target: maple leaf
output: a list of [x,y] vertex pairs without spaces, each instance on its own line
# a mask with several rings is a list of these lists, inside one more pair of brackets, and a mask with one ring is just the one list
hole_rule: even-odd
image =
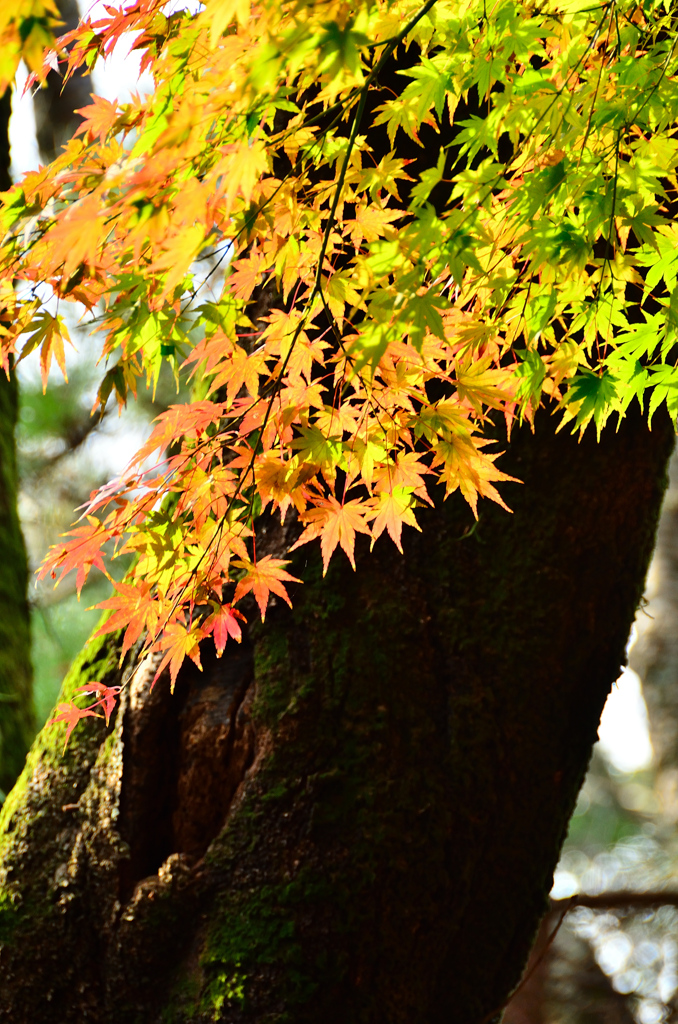
[[380,493],[371,514],[375,518],[372,527],[372,547],[385,528],[398,549],[402,553],[401,537],[403,523],[420,530],[411,507],[413,499],[412,488],[396,487],[391,490]]
[[373,514],[369,504],[359,499],[354,499],[342,504],[331,494],[327,499],[319,499],[314,503],[314,507],[303,513],[300,518],[302,522],[309,524],[301,536],[293,546],[291,550],[320,537],[323,562],[323,575],[326,574],[331,556],[338,544],[344,550],[354,570],[356,569],[354,554],[356,531],[371,535],[371,531],[365,517]]
[[184,436],[198,438],[213,424],[219,422],[225,411],[224,404],[206,400],[180,405],[173,405],[165,412],[160,414],[155,421],[156,425],[149,438],[136,454],[130,466],[140,466],[148,457],[172,443],[176,438]]
[[256,397],[259,391],[259,377],[265,370],[264,354],[250,355],[241,346],[230,343],[230,350],[215,368],[215,376],[210,386],[210,394],[227,385],[227,397],[226,406],[230,407],[244,384],[251,397]]
[[180,227],[164,240],[162,253],[157,257],[152,265],[154,271],[165,271],[161,300],[171,294],[176,286],[183,280],[191,265],[206,243],[204,229],[199,223]]
[[23,58],[35,76],[42,71],[44,50],[54,42],[50,28],[59,24],[59,12],[53,0],[26,0],[22,3],[16,1],[3,5],[0,11],[0,94],[10,87],[19,61]]
[[117,104],[97,95],[92,95],[92,104],[74,111],[82,116],[82,122],[76,130],[75,135],[90,133],[92,138],[102,142],[115,123],[118,115]]
[[187,655],[202,672],[199,644],[203,636],[201,629],[195,625],[188,630],[180,621],[175,621],[166,626],[162,637],[152,649],[167,651],[158,667],[153,680],[153,686],[165,667],[169,664],[171,682],[170,687],[173,694],[178,673]]
[[44,394],[46,390],[51,362],[54,357],[66,381],[68,381],[65,361],[64,340],[70,342],[68,331],[61,316],[54,316],[47,311],[43,311],[35,319],[31,326],[37,326],[37,330],[28,338],[23,347],[19,361],[26,357],[33,349],[40,345],[40,366]]
[[112,609],[113,613],[97,632],[95,636],[103,635],[125,627],[125,632],[121,652],[121,660],[146,627],[153,633],[158,622],[162,602],[158,600],[148,582],[141,580],[134,584],[128,584],[121,582],[114,582],[115,594],[94,607],[104,609]]
[[78,722],[87,717],[95,717],[100,718],[104,717],[90,708],[80,708],[71,701],[59,703],[57,707],[58,714],[53,718],[48,721],[48,725],[56,724],[62,722],[67,723],[67,727],[64,746],[64,753],[73,730]]
[[249,258],[232,262],[229,267],[228,284],[232,294],[245,301],[249,300],[255,288],[261,282],[262,270],[266,269],[259,253],[251,253]]
[[62,220],[56,223],[50,234],[50,241],[54,249],[63,253],[63,274],[64,282],[68,282],[72,275],[84,265],[96,266],[98,252],[105,242],[107,234],[101,221],[101,211],[95,195],[91,195],[79,200],[75,205],[68,208]]
[[228,604],[222,604],[216,608],[204,623],[202,628],[205,636],[212,634],[217,654],[219,659],[223,653],[227,640],[229,636],[240,643],[242,638],[241,628],[237,620],[246,621],[245,615],[233,608]]
[[350,232],[350,237],[357,250],[363,241],[374,242],[385,234],[389,225],[401,216],[401,212],[393,209],[381,209],[377,206],[359,206],[356,212],[356,218],[352,221],[346,221],[346,226]]
[[202,16],[209,23],[211,44],[214,45],[235,18],[240,25],[246,25],[250,17],[250,0],[211,0]]
[[[267,452],[256,461],[255,470],[255,478],[264,509],[271,500],[278,506],[283,520],[288,507],[293,502],[299,507],[299,497],[294,494],[299,476],[299,471],[294,460],[285,460],[273,452]],[[310,470],[310,475],[314,475],[316,466],[305,467]]]
[[264,621],[270,592],[282,598],[291,606],[291,602],[283,583],[302,581],[286,572],[283,567],[288,564],[290,560],[281,560],[268,555],[254,563],[244,559],[234,560],[233,564],[237,567],[245,570],[245,575],[237,584],[233,600],[234,604],[252,590],[260,610],[262,621]]
[[53,547],[45,559],[38,573],[38,579],[42,578],[49,572],[52,578],[56,579],[56,569],[61,570],[61,578],[72,569],[76,569],[76,590],[79,595],[92,567],[98,568],[104,575],[108,575],[102,558],[102,547],[110,536],[100,521],[93,516],[87,516],[88,525],[74,528],[67,536],[73,538],[60,546]]
[[459,397],[470,402],[476,411],[481,411],[484,405],[491,408],[500,409],[512,399],[515,388],[515,375],[504,369],[487,369],[490,362],[489,356],[475,361],[467,356],[458,367],[456,380]]
[[300,432],[301,436],[293,441],[291,447],[298,450],[301,458],[319,466],[327,480],[332,481],[335,473],[335,467],[341,454],[340,435],[326,436],[316,425],[301,428]]
[[225,183],[227,189],[229,202],[234,203],[236,195],[240,195],[248,204],[251,198],[254,187],[260,176],[267,169],[268,157],[267,152],[262,142],[258,141],[247,141],[233,147],[232,152],[223,160],[219,170],[227,179]]
[[443,463],[443,468],[440,472],[440,478],[446,485],[446,497],[458,487],[471,508],[477,520],[477,504],[479,495],[492,500],[508,511],[512,511],[503,500],[491,481],[505,481],[520,482],[499,470],[494,465],[497,454],[489,455],[479,450],[483,445],[492,442],[476,440],[474,444],[457,443],[441,439],[434,447],[435,456],[433,466]]
[[432,503],[427,491],[423,476],[433,472],[420,460],[420,456],[415,452],[407,452],[399,455],[395,464],[383,464],[375,475],[375,488],[377,492],[390,491],[397,487],[408,488],[419,498],[431,504]]
[[110,687],[98,681],[93,681],[76,687],[76,690],[86,694],[99,694],[99,700],[89,706],[90,709],[100,706],[103,708],[107,727],[109,724],[110,716],[117,702],[117,697],[121,690],[121,686],[116,686]]

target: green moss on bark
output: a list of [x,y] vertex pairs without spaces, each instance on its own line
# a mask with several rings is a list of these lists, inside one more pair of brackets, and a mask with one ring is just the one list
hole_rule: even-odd
[[[53,901],[45,898],[45,887],[51,880],[43,879],[35,887],[29,883],[34,880],[25,871],[40,873],[40,855],[44,856],[47,863],[59,840],[59,819],[64,817],[63,807],[76,808],[90,784],[93,770],[105,774],[107,762],[114,752],[114,737],[111,732],[107,738],[105,723],[90,719],[86,726],[75,730],[64,752],[65,725],[45,726],[35,739],[19,779],[0,809],[0,943],[9,944],[23,922],[35,928],[36,922],[57,912]],[[58,700],[74,699],[78,685],[94,680],[111,683],[118,675],[118,635],[91,639],[76,659],[64,680]],[[31,844],[30,856],[26,859],[24,847]]]

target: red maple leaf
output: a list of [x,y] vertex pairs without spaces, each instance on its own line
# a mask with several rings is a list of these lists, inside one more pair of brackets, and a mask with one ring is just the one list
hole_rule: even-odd
[[95,708],[101,706],[104,712],[107,727],[109,724],[110,716],[117,702],[117,696],[120,692],[121,688],[120,686],[109,687],[98,681],[94,681],[77,687],[76,690],[87,694],[98,694],[100,699],[93,704],[89,705],[89,709]]
[[203,626],[203,631],[206,636],[212,633],[217,653],[217,657],[221,657],[229,635],[240,644],[242,637],[241,629],[237,620],[246,621],[245,616],[237,610],[232,608],[230,604],[222,604],[214,611],[205,622]]
[[80,708],[71,701],[59,703],[57,707],[58,714],[46,724],[50,725],[62,722],[67,722],[67,728],[64,746],[64,752],[65,752],[70,736],[78,722],[85,717],[104,717],[98,714],[90,708]]

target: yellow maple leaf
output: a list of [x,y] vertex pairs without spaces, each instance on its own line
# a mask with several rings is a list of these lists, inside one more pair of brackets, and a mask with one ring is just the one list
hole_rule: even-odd
[[409,525],[422,532],[415,518],[412,508],[414,496],[411,488],[395,487],[391,490],[380,493],[375,500],[375,505],[371,514],[375,517],[372,525],[373,545],[385,528],[398,549],[402,553],[401,537],[403,524]]
[[492,442],[475,440],[471,444],[465,441],[440,439],[433,449],[435,454],[432,466],[442,465],[439,478],[446,484],[446,497],[458,488],[470,506],[476,519],[478,495],[486,497],[510,511],[491,481],[507,481],[520,482],[515,478],[502,472],[494,466],[494,461],[500,453],[489,455],[479,450],[481,446]]
[[209,0],[201,16],[202,23],[210,27],[210,44],[213,48],[218,44],[221,37],[235,19],[240,26],[245,26],[250,18],[251,7],[250,0]]

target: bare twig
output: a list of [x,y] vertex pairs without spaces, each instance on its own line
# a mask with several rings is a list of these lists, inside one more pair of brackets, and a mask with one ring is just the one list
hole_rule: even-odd
[[618,890],[593,895],[585,894],[580,894],[561,900],[551,900],[551,912],[558,912],[564,908],[565,913],[576,907],[584,907],[597,910],[611,910],[618,909],[641,910],[664,906],[678,907],[678,892],[669,890],[665,891],[650,891]]

